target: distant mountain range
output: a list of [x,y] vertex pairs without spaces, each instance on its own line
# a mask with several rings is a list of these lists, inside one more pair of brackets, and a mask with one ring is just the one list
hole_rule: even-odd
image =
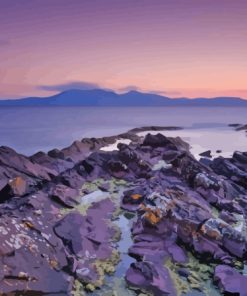
[[150,93],[144,93],[136,91],[132,91],[122,94],[118,94],[114,92],[100,89],[88,90],[68,90],[52,96],[44,98],[38,97],[32,97],[20,99],[8,100],[0,100],[0,107],[3,106],[117,106],[121,107],[128,106],[200,106],[247,106],[247,100],[245,100],[240,98],[230,97],[202,98],[191,99],[185,98],[172,98]]

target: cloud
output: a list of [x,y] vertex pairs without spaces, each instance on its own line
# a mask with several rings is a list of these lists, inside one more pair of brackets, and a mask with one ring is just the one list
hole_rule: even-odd
[[95,83],[88,82],[82,81],[75,81],[73,82],[68,82],[63,84],[49,85],[43,85],[36,87],[39,89],[47,91],[58,91],[60,92],[73,89],[89,90],[93,89],[97,89],[101,88],[99,84]]
[[[52,92],[62,92],[68,90],[75,89],[86,90],[99,89],[103,89],[108,91],[112,91],[111,89],[103,87],[100,84],[91,82],[81,81],[70,81],[72,82],[61,83],[63,84],[45,85],[41,85],[37,86],[37,89],[40,90]],[[117,92],[123,93],[131,91],[137,91],[146,93],[150,93],[165,96],[178,96],[182,94],[179,91],[175,90],[164,91],[162,90],[157,90],[143,89],[135,85],[127,85],[127,86],[116,89]]]
[[120,92],[138,91],[142,92],[155,94],[165,96],[171,96],[180,95],[182,94],[178,91],[174,90],[169,91],[157,90],[143,89],[137,86],[133,85],[130,85],[123,87],[117,90]]
[[181,95],[181,93],[177,91],[170,91],[154,90],[150,90],[148,92],[153,94],[162,95],[170,96],[168,95],[172,96],[177,95]]
[[118,89],[118,91],[123,92],[135,91],[139,91],[142,90],[138,87],[134,85],[129,85]]

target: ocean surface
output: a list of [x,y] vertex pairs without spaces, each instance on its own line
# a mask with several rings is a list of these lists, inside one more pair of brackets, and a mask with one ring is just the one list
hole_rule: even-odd
[[234,123],[247,124],[247,108],[242,107],[143,107],[44,107],[0,107],[0,145],[8,146],[26,155],[31,155],[39,150],[46,151],[55,148],[62,148],[71,144],[74,140],[78,140],[84,137],[94,137],[114,135],[128,130],[135,127],[155,125],[164,126],[176,126],[183,127],[185,130],[164,132],[164,134],[172,136],[180,136],[191,144],[193,153],[197,154],[211,148],[214,155],[217,150],[221,150],[224,156],[230,155],[234,150],[247,151],[247,138],[245,132],[236,132],[227,125]]

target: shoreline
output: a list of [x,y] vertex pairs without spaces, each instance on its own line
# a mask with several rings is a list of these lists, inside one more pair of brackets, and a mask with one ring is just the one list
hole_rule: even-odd
[[[28,295],[60,293],[59,295],[98,295],[115,291],[129,295],[150,295],[185,295],[194,291],[222,295],[220,291],[241,293],[247,289],[247,278],[242,274],[247,256],[246,222],[247,206],[247,152],[235,152],[231,158],[218,157],[204,161],[199,161],[191,154],[189,144],[178,137],[167,137],[158,131],[178,131],[182,128],[153,126],[134,129],[116,136],[97,138],[85,138],[62,150],[54,149],[47,153],[38,152],[30,157],[24,156],[7,147],[0,147],[0,207],[1,223],[0,227],[2,271],[0,282],[0,290],[7,295],[24,292]],[[130,266],[121,265],[121,277],[114,279],[114,274],[121,262],[122,254],[119,245],[126,251],[121,243],[125,235],[126,230],[126,238],[131,234],[132,242],[128,240],[128,253]],[[118,143],[117,150],[107,151],[101,150],[121,139],[129,140],[128,143]],[[130,221],[131,226],[123,228],[119,227],[119,219],[123,216]],[[241,281],[240,287],[231,283],[229,273]],[[157,135],[148,134],[141,138],[138,133],[151,131],[157,131]],[[107,281],[112,283],[107,287]]]

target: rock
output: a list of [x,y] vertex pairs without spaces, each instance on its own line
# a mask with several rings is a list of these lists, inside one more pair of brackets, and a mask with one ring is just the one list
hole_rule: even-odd
[[183,277],[188,278],[190,274],[189,270],[188,270],[184,268],[179,268],[178,270],[178,274]]
[[211,240],[215,240],[216,243],[220,242],[223,247],[229,251],[229,253],[237,257],[242,258],[246,256],[247,248],[247,244],[246,239],[242,234],[238,232],[228,224],[227,224],[222,221],[218,219],[208,219],[201,227],[201,231],[203,235],[207,237]]
[[82,186],[85,181],[85,180],[78,172],[78,170],[72,169],[68,170],[67,170],[60,175],[58,181],[60,183],[71,188],[73,188],[77,190],[82,187]]
[[23,196],[28,193],[28,185],[26,179],[20,176],[16,177],[16,178],[9,180],[8,184],[3,188],[0,191],[0,197],[1,201],[0,202],[4,202],[5,201],[12,197],[19,197]]
[[164,267],[160,265],[150,262],[142,262],[132,263],[126,274],[126,280],[129,285],[143,288],[154,293],[154,295],[160,296],[165,295],[177,295],[169,274],[168,270]]
[[205,157],[212,158],[211,151],[212,150],[208,150],[206,151],[201,153],[198,155]]
[[236,201],[235,201],[223,199],[224,200],[219,200],[218,204],[217,202],[217,207],[222,210],[226,210],[232,213],[234,213],[243,214],[243,210],[239,204],[238,205]]
[[48,157],[49,156],[52,158],[64,159],[64,155],[63,154],[60,150],[56,149],[52,149],[54,150],[50,150],[48,153]]
[[57,236],[62,239],[65,246],[70,257],[74,258],[75,266],[72,271],[77,273],[78,278],[82,280],[93,278],[98,278],[99,274],[95,270],[95,265],[97,260],[106,260],[111,257],[113,250],[111,245],[111,241],[116,233],[115,229],[109,226],[109,221],[107,220],[115,209],[114,205],[109,199],[105,199],[90,206],[85,217],[78,212],[74,211],[68,214],[57,223],[54,227],[54,231]]
[[130,130],[129,131],[129,132],[134,133],[144,132],[147,131],[147,132],[150,131],[163,131],[170,130],[168,131],[173,130],[171,131],[175,130],[179,130],[183,129],[181,127],[171,126],[165,126],[167,127],[161,126],[143,126],[145,127],[134,128]]
[[247,164],[247,153],[245,152],[243,152],[235,151],[232,157],[233,162],[237,165],[239,165],[243,167],[243,168],[247,168],[246,167],[245,165]]
[[201,162],[203,165],[210,166],[212,161],[212,160],[208,158],[200,158],[199,162],[200,160],[200,164]]
[[122,197],[121,207],[126,210],[131,211],[136,211],[139,207],[142,202],[143,202],[145,194],[145,189],[141,187],[137,187],[134,189],[128,190],[123,193],[123,199]]
[[221,188],[220,187],[218,180],[212,176],[209,175],[205,173],[197,173],[194,179],[194,185],[197,187],[201,186],[202,187],[205,189],[212,189],[216,191],[217,191]]
[[189,260],[188,259],[186,255],[184,250],[180,247],[175,244],[172,244],[172,245],[168,247],[168,251],[171,256],[173,261],[179,263],[185,263]]
[[110,184],[106,182],[104,183],[99,185],[98,187],[101,191],[108,192],[110,189]]
[[108,170],[111,175],[117,178],[123,178],[128,172],[128,166],[120,161],[109,160],[107,164]]
[[225,159],[222,157],[217,157],[219,158],[215,158],[211,164],[211,168],[215,171],[214,172],[220,175],[222,175],[228,178],[239,185],[245,188],[247,188],[247,172],[237,166],[229,160]]
[[153,135],[149,133],[145,137],[143,143],[144,146],[150,146],[155,148],[158,147],[163,147],[171,143],[165,136],[159,133],[155,135]]
[[[78,140],[68,147],[60,150],[54,150],[47,153],[39,152],[30,157],[23,156],[6,147],[0,147],[0,189],[0,197],[2,201],[0,205],[0,291],[5,295],[23,294],[38,295],[71,295],[71,284],[81,282],[86,291],[94,291],[103,285],[105,274],[112,274],[121,257],[124,261],[117,268],[116,276],[124,277],[125,269],[127,283],[139,290],[144,289],[157,295],[175,295],[183,292],[187,285],[194,290],[202,289],[206,278],[209,282],[212,277],[212,264],[222,264],[228,267],[217,273],[216,281],[225,292],[238,294],[245,289],[234,291],[225,279],[230,271],[233,276],[245,281],[236,270],[236,262],[244,262],[247,255],[247,244],[245,235],[247,208],[247,152],[235,152],[232,158],[203,159],[198,162],[189,151],[189,145],[178,138],[169,138],[159,134],[146,136],[144,140],[132,131],[118,136]],[[118,151],[100,151],[101,147],[115,143],[117,139],[131,139],[130,145],[118,144]],[[177,292],[175,288],[187,278],[189,283],[184,283]],[[121,289],[128,294],[133,293],[121,284]],[[201,271],[207,266],[206,277]],[[127,253],[133,257],[126,260]],[[115,225],[115,220],[124,223]],[[105,287],[96,293],[105,292]],[[119,219],[119,212],[122,216],[124,220]],[[197,279],[192,280],[198,271]],[[10,178],[15,182],[8,184]],[[126,217],[130,220],[125,224]],[[30,293],[25,289],[30,287]]]
[[247,130],[247,124],[245,125],[241,125],[237,127],[236,126],[236,131],[238,131]]
[[[129,248],[128,252],[130,256],[135,258],[139,260],[141,259],[144,261],[148,258],[155,262],[159,261],[167,255],[168,253],[165,248],[165,243],[161,240],[152,241],[148,241],[142,240],[144,241],[139,241],[135,242],[133,246]],[[138,238],[139,240],[140,238],[141,234]]]
[[228,124],[229,127],[238,127],[242,125],[238,123],[234,123],[232,124]]
[[87,239],[86,236],[91,232],[87,228],[87,223],[86,218],[82,216],[79,212],[73,212],[68,214],[60,221],[54,226],[54,230],[56,235],[62,239],[64,243],[68,248],[71,253],[82,258],[85,256],[87,249],[89,253],[94,253],[94,249],[96,248],[97,244]]
[[[71,278],[62,271],[58,272],[54,268],[50,267],[47,261],[47,258],[37,257],[29,251],[29,252],[23,248],[15,251],[15,254],[11,256],[5,257],[4,262],[5,266],[9,267],[5,269],[4,280],[0,282],[0,288],[1,292],[5,295],[14,295],[21,294],[25,291],[28,283],[28,290],[30,295],[51,294],[68,295],[70,287]],[[10,283],[16,283],[13,285]]]
[[29,158],[19,154],[15,151],[9,147],[1,146],[0,149],[0,160],[1,166],[6,168],[13,175],[10,177],[15,177],[20,176],[20,174],[25,176],[28,177],[32,177],[39,180],[44,180],[49,181],[53,176],[57,175],[57,172],[53,170],[44,167],[38,164],[32,162]]
[[219,215],[219,218],[226,222],[226,223],[231,224],[237,223],[237,218],[231,213],[227,211],[223,210],[222,210]]
[[30,160],[33,162],[43,166],[49,169],[54,170],[59,174],[68,169],[72,168],[75,165],[70,161],[64,160],[60,158],[56,157],[57,158],[51,157],[51,155],[55,155],[51,152],[50,151],[49,155],[43,152],[39,152],[30,157]]
[[75,189],[69,187],[62,184],[57,184],[50,190],[50,194],[51,198],[62,204],[67,207],[72,208],[77,205],[79,204],[79,191]]
[[247,277],[242,275],[231,267],[229,266],[223,265],[219,265],[215,267],[214,278],[215,281],[218,285],[222,292],[227,293],[227,295],[233,295],[246,296],[247,294]]

